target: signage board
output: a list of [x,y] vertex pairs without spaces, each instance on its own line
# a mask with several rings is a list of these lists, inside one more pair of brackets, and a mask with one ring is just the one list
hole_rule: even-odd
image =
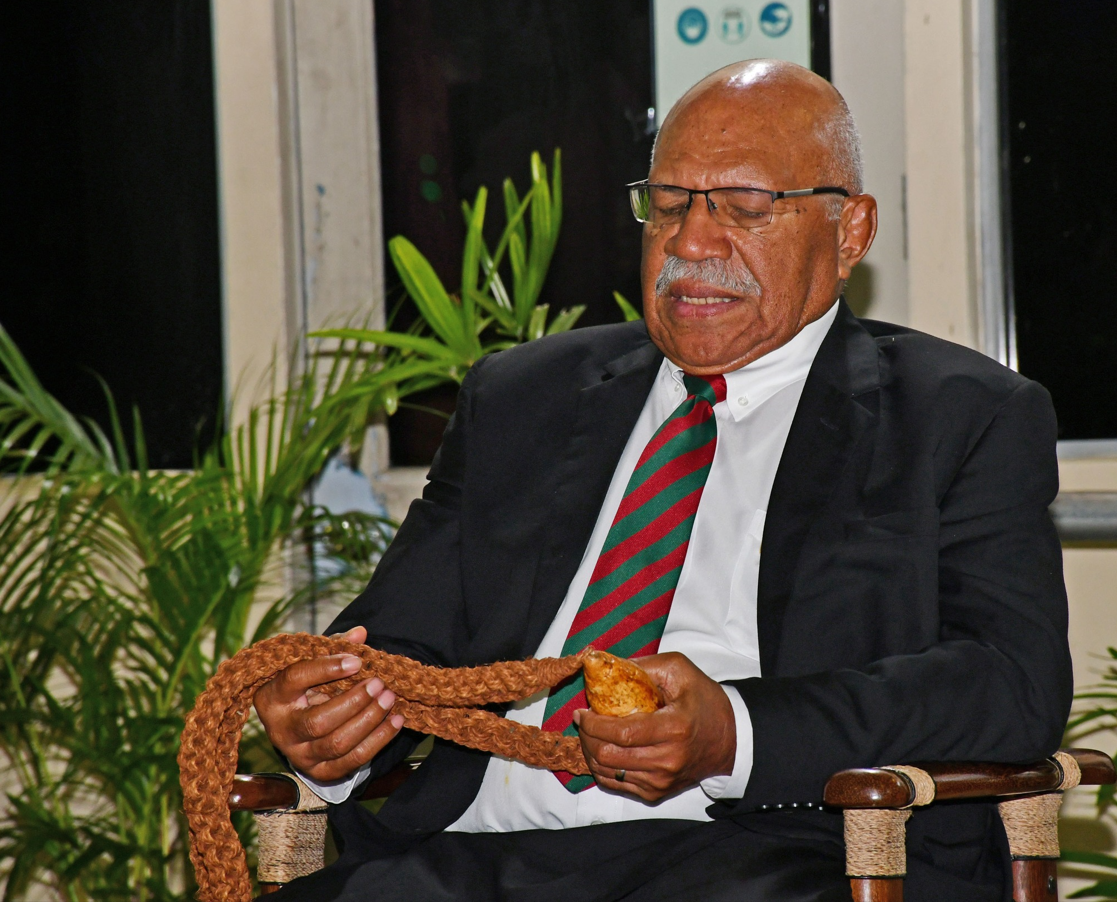
[[657,127],[671,107],[688,88],[706,75],[728,64],[749,58],[775,58],[794,62],[807,67],[812,66],[812,0],[738,0],[734,2],[712,2],[708,0],[652,0]]

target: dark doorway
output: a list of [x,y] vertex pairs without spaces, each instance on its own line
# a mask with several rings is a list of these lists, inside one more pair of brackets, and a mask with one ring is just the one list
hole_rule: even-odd
[[11,333],[46,386],[73,412],[107,423],[107,407],[95,373],[104,378],[115,397],[130,435],[132,405],[142,413],[151,465],[169,468],[190,467],[198,438],[213,435],[222,389],[221,299],[210,7],[208,0],[100,0],[96,3],[8,4],[0,34],[0,79],[3,101],[0,143],[5,178],[0,189],[7,225],[2,258],[4,284],[0,291],[0,322]]
[[1043,383],[1053,394],[1062,439],[1117,439],[1117,315],[1113,271],[1117,255],[1117,181],[1114,177],[1112,147],[1117,135],[1117,74],[1113,55],[1117,40],[1117,5],[1109,0],[1030,0],[1023,2],[1001,2],[1005,156],[1010,246],[1008,256],[1015,316],[1015,333],[1020,372]]
[[[579,326],[621,320],[611,292],[617,290],[638,305],[640,230],[628,208],[623,184],[646,176],[652,143],[646,115],[653,98],[649,0],[551,2],[542,0],[378,0],[375,5],[385,236],[406,235],[430,260],[450,291],[457,290],[464,230],[460,204],[484,184],[490,189],[490,226],[503,225],[498,197],[502,180],[510,175],[522,192],[529,183],[529,156],[536,149],[549,164],[554,147],[562,150],[564,218],[559,241],[541,301],[555,310],[581,304],[587,307]],[[442,421],[403,410],[392,419],[393,463],[426,463],[439,439]],[[420,399],[431,406],[450,407],[453,393]],[[404,325],[416,315],[405,305],[395,323]],[[389,266],[389,298],[401,296]]]

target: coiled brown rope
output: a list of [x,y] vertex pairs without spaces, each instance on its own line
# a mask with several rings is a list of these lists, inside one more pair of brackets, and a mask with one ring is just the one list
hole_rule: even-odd
[[235,773],[240,738],[256,689],[295,662],[335,654],[352,654],[363,659],[362,668],[353,675],[320,688],[333,696],[376,675],[398,696],[392,711],[403,715],[405,727],[543,768],[585,775],[588,771],[578,740],[515,723],[472,706],[518,700],[559,683],[582,667],[582,656],[503,662],[481,667],[451,669],[426,666],[410,659],[330,637],[287,633],[255,644],[222,663],[187,717],[178,758],[184,805],[190,833],[190,853],[202,902],[247,902],[251,897],[251,886],[244,851],[230,820],[228,798]]

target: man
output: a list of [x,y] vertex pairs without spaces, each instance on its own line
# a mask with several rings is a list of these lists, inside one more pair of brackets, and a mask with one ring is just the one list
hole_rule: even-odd
[[[1055,423],[1044,389],[974,353],[898,327],[858,322],[839,298],[852,267],[867,253],[876,229],[875,200],[862,193],[857,138],[844,102],[825,80],[789,63],[754,61],[729,67],[703,80],[669,113],[655,147],[648,183],[633,187],[633,207],[644,223],[643,324],[589,329],[534,343],[479,362],[465,384],[430,477],[368,589],[337,621],[351,639],[447,666],[562,653],[598,629],[612,649],[637,639],[659,653],[641,660],[665,693],[666,706],[655,714],[610,718],[539,697],[509,712],[521,722],[562,725],[562,711],[573,717],[596,785],[573,793],[550,774],[439,742],[427,761],[376,817],[347,801],[332,811],[341,861],[322,874],[294,883],[287,897],[345,899],[849,899],[842,873],[841,816],[820,809],[822,786],[833,771],[853,767],[932,759],[1029,760],[1057,747],[1070,699],[1065,605],[1059,546],[1045,509],[1056,493]],[[375,679],[325,703],[313,688],[356,668],[347,655],[292,666],[257,695],[257,708],[273,740],[297,769],[342,798],[369,768],[380,773],[405,755],[417,737],[401,735],[392,695]],[[974,804],[921,811],[910,823],[908,899],[1008,900],[1005,838],[991,806]],[[706,429],[699,446],[714,455],[694,468],[696,513],[640,480],[670,435]],[[654,561],[624,583],[634,594],[602,581],[619,571],[618,547]],[[640,546],[636,536],[676,536],[668,552],[683,562],[666,577],[653,545]],[[639,573],[670,580],[644,604]],[[606,597],[632,610],[596,620]],[[624,536],[633,511],[657,509]]]

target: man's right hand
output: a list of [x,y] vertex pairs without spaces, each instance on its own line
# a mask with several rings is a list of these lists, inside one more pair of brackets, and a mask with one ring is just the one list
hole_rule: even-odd
[[[315,688],[319,686],[349,676],[361,667],[361,659],[353,655],[334,655],[300,662],[286,668],[257,691],[254,704],[269,738],[296,771],[324,783],[344,778],[371,760],[398,734],[403,725],[403,716],[389,713],[396,697],[378,678],[367,680],[332,699]],[[356,626],[341,638],[356,644],[365,643],[366,629]]]

